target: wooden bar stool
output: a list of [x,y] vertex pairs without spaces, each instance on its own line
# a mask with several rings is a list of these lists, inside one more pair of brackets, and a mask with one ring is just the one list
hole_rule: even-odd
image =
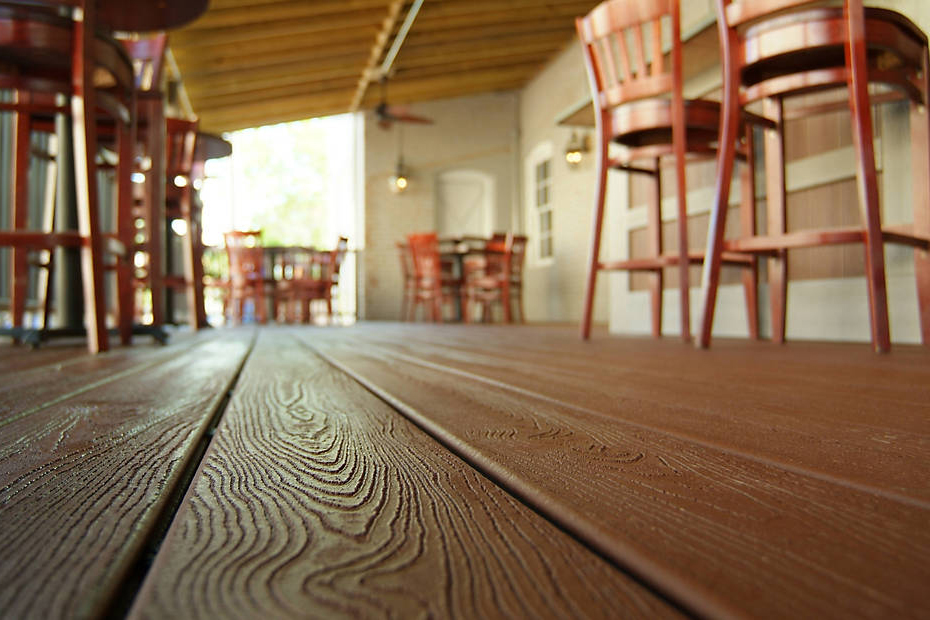
[[165,50],[167,45],[167,35],[163,33],[153,36],[122,41],[132,59],[136,80],[137,136],[133,211],[134,229],[134,282],[136,302],[136,323],[151,325],[152,329],[159,330],[165,323],[164,247],[166,234],[165,224],[166,160],[165,152],[166,126],[164,110],[164,93],[162,89]]
[[[174,315],[174,292],[184,292],[187,308],[187,320],[195,331],[201,324],[199,317],[204,315],[202,277],[200,286],[196,285],[195,263],[203,257],[196,252],[194,236],[199,230],[199,226],[195,225],[192,176],[197,136],[198,121],[168,117],[166,124],[166,163],[165,216],[170,224],[166,228],[166,242],[165,247],[172,273],[166,275],[164,281],[169,293],[166,321],[176,323]],[[180,245],[182,259],[181,274],[177,274],[172,248]]]
[[[756,253],[768,257],[774,341],[784,341],[788,249],[842,243],[863,243],[873,346],[876,351],[888,351],[890,344],[883,243],[891,242],[914,246],[921,331],[924,345],[930,345],[930,126],[927,109],[930,74],[927,38],[909,19],[891,10],[864,8],[861,0],[847,0],[829,3],[806,0],[729,1],[715,0],[723,65],[724,96],[715,202],[708,235],[708,251],[703,273],[705,301],[699,345],[709,347],[722,257],[727,250]],[[837,88],[842,96],[839,107],[848,107],[852,115],[852,130],[862,225],[854,227],[787,232],[784,160],[784,124],[789,115],[784,102],[793,97]],[[741,109],[755,101],[764,101],[764,111],[774,125],[765,137],[768,229],[766,236],[745,235],[740,240],[724,241],[724,212],[728,199]],[[890,97],[909,100],[913,167],[914,225],[906,229],[882,227],[870,106]],[[820,113],[837,107],[818,105],[789,111],[792,117]],[[870,99],[869,84],[880,85],[885,91]]]
[[194,286],[198,289],[194,294],[204,302],[197,305],[197,325],[201,328],[209,327],[206,311],[206,286],[208,278],[205,277],[204,258],[206,251],[203,241],[203,232],[202,219],[203,207],[200,197],[200,189],[206,177],[206,164],[208,160],[226,157],[232,155],[232,145],[221,137],[207,133],[198,131],[197,135],[191,179],[191,184],[194,189],[192,196],[190,233],[194,256],[193,269]]
[[[104,276],[107,253],[118,255],[121,261],[112,266],[117,272],[118,325],[122,341],[129,343],[132,329],[131,291],[127,240],[132,236],[129,214],[129,181],[131,150],[133,72],[123,48],[106,33],[105,22],[97,20],[96,2],[16,2],[0,1],[0,88],[16,91],[16,101],[3,104],[3,109],[14,112],[16,118],[13,196],[13,228],[0,233],[0,245],[14,248],[12,293],[13,335],[21,328],[26,256],[29,251],[49,251],[57,247],[80,247],[88,348],[92,353],[108,349]],[[29,147],[31,131],[64,109],[57,104],[56,97],[70,97],[74,140],[74,158],[79,226],[77,231],[30,230],[27,213]],[[100,112],[113,118],[119,200],[115,234],[107,238],[101,229],[98,200],[98,120]]]
[[[597,273],[602,270],[642,271],[651,274],[652,335],[661,336],[664,267],[677,266],[680,292],[681,338],[690,342],[689,265],[703,261],[703,252],[689,250],[685,158],[706,158],[715,154],[721,107],[715,101],[684,99],[678,0],[606,0],[575,24],[582,44],[595,111],[597,142],[597,183],[593,233],[581,327],[581,338],[589,339]],[[653,185],[647,228],[650,246],[650,256],[602,263],[600,253],[608,168],[652,177]],[[663,163],[668,157],[674,161],[677,197],[677,252],[663,251],[660,183]],[[754,257],[729,254],[721,257],[729,264],[742,267],[750,335],[757,337],[756,266]],[[751,131],[745,123],[747,142],[743,150],[748,164],[743,187],[744,200],[741,209],[741,224],[748,233],[754,228],[752,209],[753,184]],[[663,26],[671,33],[671,58],[666,59],[662,44]],[[616,158],[608,152],[611,141],[623,148]]]

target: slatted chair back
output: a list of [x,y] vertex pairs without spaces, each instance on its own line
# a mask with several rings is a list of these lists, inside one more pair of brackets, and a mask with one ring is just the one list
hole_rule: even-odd
[[[595,105],[601,109],[609,109],[631,101],[660,96],[681,89],[681,62],[679,0],[615,0],[601,3],[586,16],[576,20],[576,27],[583,47],[591,83],[596,85],[597,94]],[[672,46],[671,63],[666,62],[663,49],[663,31],[670,31]]]
[[427,283],[434,283],[438,288],[442,273],[437,233],[415,233],[408,235],[408,244],[411,253],[414,276],[421,286]]
[[523,268],[528,240],[527,236],[519,235],[509,234],[508,239],[510,258],[510,278],[512,283],[522,284],[522,280]]
[[494,233],[485,246],[485,255],[484,274],[490,276],[502,276],[509,272],[508,266],[509,258],[507,253],[509,248],[508,238],[508,234],[504,233]]
[[263,280],[263,272],[264,254],[261,242],[261,231],[234,231],[223,233],[229,262],[229,270],[231,282],[234,287],[246,285]]

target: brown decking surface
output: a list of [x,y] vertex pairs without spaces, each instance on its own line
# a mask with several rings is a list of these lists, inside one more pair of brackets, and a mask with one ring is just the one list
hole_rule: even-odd
[[0,344],[0,613],[16,618],[128,615],[135,617],[671,617],[929,617],[930,602],[930,348],[898,346],[890,355],[874,355],[867,345],[717,341],[709,352],[668,341],[599,336],[580,343],[574,327],[445,326],[371,323],[348,328],[276,328],[220,330],[179,338],[166,348],[143,344],[91,358],[77,348],[51,346],[35,352]]

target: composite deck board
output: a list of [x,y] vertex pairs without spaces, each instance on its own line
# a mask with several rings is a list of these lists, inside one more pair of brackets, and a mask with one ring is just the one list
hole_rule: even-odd
[[40,349],[36,351],[24,350],[17,358],[23,364],[11,364],[12,368],[0,374],[0,428],[12,421],[42,410],[54,403],[74,397],[83,392],[110,384],[117,385],[134,375],[144,375],[153,368],[180,355],[187,354],[215,339],[224,337],[217,333],[205,333],[192,337],[188,337],[168,346],[141,346],[115,349],[103,354],[88,354],[83,343],[77,352],[71,350],[56,352]]
[[245,367],[225,415],[132,610],[131,617],[612,617],[665,617],[679,614],[643,587],[494,485],[343,373],[331,367],[294,339],[296,332],[265,329]]
[[8,398],[0,436],[0,525],[3,533],[0,545],[0,615],[11,618],[98,617],[108,609],[171,496],[217,408],[249,350],[252,338],[250,332],[237,332],[183,346],[82,357],[63,367],[61,378],[46,373],[44,385],[53,391],[33,398],[31,392],[43,390],[31,374],[39,369],[2,377],[6,396],[18,395],[29,414],[23,416]]
[[930,476],[926,475],[930,446],[930,350],[911,347],[887,356],[875,356],[867,346],[821,345],[798,342],[786,347],[743,342],[708,352],[682,346],[678,343],[611,339],[588,346],[571,333],[568,342],[558,330],[537,331],[532,329],[508,331],[497,329],[467,333],[452,329],[436,340],[426,331],[399,326],[356,330],[357,337],[391,355],[466,372],[573,405],[766,460],[770,460],[866,488],[930,505]]
[[[440,328],[398,328],[391,337],[389,326],[342,332],[305,332],[300,336],[461,454],[557,522],[695,611],[712,616],[789,617],[925,617],[930,611],[930,571],[925,560],[930,548],[930,512],[925,503],[837,482],[779,461],[754,458],[593,409],[564,404],[548,396],[434,365],[419,363],[386,350],[385,337],[404,349],[424,346],[413,334],[441,346],[450,332],[457,338],[495,354],[535,347],[526,344],[529,333],[512,330],[462,332]],[[736,373],[739,361],[699,352],[705,364],[699,374]],[[589,371],[594,372],[605,356],[622,365],[622,357],[603,349],[590,352]],[[734,427],[755,411],[745,403],[729,410]],[[676,366],[668,355],[667,389],[675,389]],[[916,465],[915,475],[926,475],[926,452]],[[852,369],[869,375],[869,363]],[[779,443],[778,432],[770,432],[766,440]],[[553,363],[561,363],[562,354],[555,347]],[[731,380],[726,376],[717,376],[717,384]],[[612,385],[621,391],[622,379]]]
[[76,341],[72,344],[63,345],[59,343],[53,346],[46,346],[35,349],[31,349],[25,346],[0,341],[0,374],[24,370],[41,366],[65,362],[83,355],[87,354],[86,342]]

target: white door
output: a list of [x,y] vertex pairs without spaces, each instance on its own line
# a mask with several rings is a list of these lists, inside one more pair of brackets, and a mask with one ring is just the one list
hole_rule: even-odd
[[494,212],[494,181],[490,175],[476,171],[456,170],[440,174],[436,182],[437,200],[436,210],[437,224],[437,231],[440,237],[457,236],[476,236],[489,237],[492,232]]

